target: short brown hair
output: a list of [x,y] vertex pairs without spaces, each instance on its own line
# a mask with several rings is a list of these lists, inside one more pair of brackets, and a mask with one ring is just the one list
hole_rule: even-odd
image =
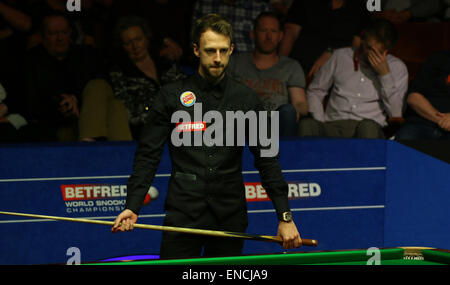
[[198,19],[194,23],[192,31],[191,36],[193,43],[198,45],[201,35],[205,32],[210,29],[213,31],[226,36],[230,38],[230,44],[233,39],[233,33],[232,28],[229,22],[222,16],[218,14],[208,14]]
[[268,17],[272,18],[276,20],[277,20],[280,29],[283,27],[281,27],[282,25],[281,20],[278,14],[272,11],[263,11],[257,16],[253,22],[253,29],[256,29],[258,25],[261,18]]
[[365,39],[370,35],[374,37],[379,42],[387,49],[392,49],[398,41],[398,32],[396,26],[391,22],[387,20],[383,19],[374,20],[364,31],[362,38]]

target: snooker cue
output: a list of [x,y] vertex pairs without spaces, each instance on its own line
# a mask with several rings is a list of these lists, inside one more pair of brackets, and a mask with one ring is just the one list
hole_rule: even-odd
[[[272,242],[282,243],[281,237],[275,236],[260,235],[244,233],[212,230],[208,230],[189,228],[175,227],[155,225],[141,224],[134,224],[134,228],[174,232],[190,234],[205,235],[218,237],[241,238],[251,240],[265,241]],[[94,220],[82,218],[74,218],[55,216],[42,215],[21,213],[0,211],[0,214],[9,215],[20,216],[32,218],[37,218],[53,220],[75,222],[106,225],[113,226],[115,221]],[[309,246],[317,246],[318,244],[317,240],[309,239],[305,239],[301,238],[302,242],[302,245]]]

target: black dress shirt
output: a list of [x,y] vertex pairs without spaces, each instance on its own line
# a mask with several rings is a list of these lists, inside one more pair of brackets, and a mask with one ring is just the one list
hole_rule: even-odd
[[[186,79],[163,87],[155,101],[149,115],[148,125],[144,129],[135,156],[133,170],[128,182],[126,208],[138,214],[144,198],[154,178],[166,141],[168,145],[172,163],[172,171],[165,204],[165,209],[176,209],[195,219],[208,207],[220,219],[224,219],[233,214],[246,209],[245,189],[242,174],[242,162],[243,146],[208,146],[203,143],[199,146],[175,146],[171,140],[171,133],[177,124],[171,122],[172,115],[175,111],[182,110],[187,112],[194,118],[194,106],[184,106],[180,100],[180,95],[187,91],[193,92],[196,97],[196,103],[202,103],[202,115],[211,110],[219,111],[222,115],[225,129],[225,121],[226,111],[241,111],[245,113],[251,110],[260,111],[264,110],[261,102],[254,91],[226,75],[215,87],[209,83],[197,73]],[[261,157],[261,145],[248,146],[255,158],[254,165],[260,172],[262,184],[271,199],[278,214],[290,210],[288,200],[288,187],[282,175],[280,166],[277,157]]]

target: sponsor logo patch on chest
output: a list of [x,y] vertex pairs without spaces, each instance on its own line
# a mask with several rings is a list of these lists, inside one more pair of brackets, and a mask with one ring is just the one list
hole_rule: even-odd
[[183,92],[180,97],[180,100],[183,106],[189,107],[193,105],[196,101],[196,97],[194,93],[190,91],[185,91],[187,92]]

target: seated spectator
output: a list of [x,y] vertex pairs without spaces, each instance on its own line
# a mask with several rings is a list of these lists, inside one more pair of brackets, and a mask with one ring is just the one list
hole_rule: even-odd
[[315,75],[320,68],[330,57],[333,49],[351,46],[358,47],[360,40],[360,33],[367,26],[371,19],[371,16],[366,7],[366,1],[356,0],[325,0],[321,1],[295,0],[289,10],[284,28],[284,36],[280,46],[279,55],[289,56],[299,61],[305,71],[310,78]]
[[190,21],[192,16],[193,4],[194,0],[186,0],[182,1],[172,0],[114,0],[111,6],[111,16],[112,26],[122,17],[130,15],[138,16],[144,19],[152,31],[152,49],[159,50],[159,55],[173,61],[181,62],[185,66],[191,65],[192,61],[192,48],[189,37],[190,31]]
[[270,4],[263,0],[255,0],[251,1],[241,0],[197,0],[194,6],[193,15],[193,21],[200,18],[205,15],[211,13],[216,13],[221,15],[227,19],[231,25],[233,29],[234,53],[247,52],[252,52],[254,48],[254,44],[250,36],[250,32],[252,28],[254,19],[262,12],[271,10]]
[[390,21],[396,24],[411,21],[429,21],[441,11],[441,5],[440,0],[412,0],[408,1],[402,0],[381,0],[382,12],[375,12],[374,14],[376,18],[382,18]]
[[[404,97],[407,89],[408,81],[408,70],[402,61],[387,52],[393,47],[397,39],[397,34],[395,26],[389,22],[382,19],[373,23],[364,33],[360,49],[342,48],[334,51],[332,57],[320,70],[307,89],[307,98],[310,112],[313,118],[306,118],[300,121],[300,136],[309,136],[373,138],[384,138],[382,128],[386,126],[388,117],[401,117]],[[328,102],[324,111],[323,101],[331,87]]]
[[[41,23],[46,15],[57,13],[63,14],[69,21],[71,25],[71,39],[74,44],[97,46],[98,42],[97,33],[99,28],[101,28],[101,23],[103,15],[103,11],[107,11],[107,4],[101,3],[105,1],[91,0],[84,0],[80,1],[80,11],[71,11],[67,9],[68,0],[40,0],[38,1],[28,0],[28,9],[34,23]],[[28,48],[32,48],[43,42],[39,29],[39,25],[36,25],[28,39]]]
[[404,116],[406,121],[402,128],[396,133],[396,140],[442,139],[450,139],[450,51],[443,51],[437,52],[428,58],[426,62],[411,83],[407,98],[407,103],[408,107]]
[[42,26],[41,31],[43,43],[30,50],[25,59],[24,76],[23,84],[25,89],[25,97],[24,102],[26,119],[30,123],[21,130],[26,141],[76,141],[78,137],[78,117],[82,91],[89,80],[102,76],[102,70],[98,55],[92,47],[71,44],[70,40],[71,32],[69,21],[63,14],[54,13],[45,17]]
[[263,12],[256,19],[251,35],[255,43],[255,50],[251,53],[241,53],[233,56],[230,61],[228,68],[229,74],[255,90],[263,102],[267,111],[279,111],[280,127],[280,136],[297,136],[297,123],[300,117],[308,114],[305,91],[305,79],[302,67],[298,62],[290,58],[278,55],[277,50],[283,35],[277,15],[271,12]]
[[27,124],[26,120],[19,114],[11,112],[11,108],[10,104],[6,101],[7,97],[6,91],[0,83],[0,142],[20,142],[20,136],[18,132],[18,129]]
[[115,29],[115,45],[119,51],[113,66],[109,72],[108,80],[94,80],[90,82],[83,93],[84,102],[81,111],[79,126],[80,126],[80,140],[84,141],[105,140],[138,140],[142,126],[146,123],[149,111],[161,85],[184,77],[177,65],[157,56],[151,52],[151,34],[148,26],[143,18],[132,16],[120,18]]

